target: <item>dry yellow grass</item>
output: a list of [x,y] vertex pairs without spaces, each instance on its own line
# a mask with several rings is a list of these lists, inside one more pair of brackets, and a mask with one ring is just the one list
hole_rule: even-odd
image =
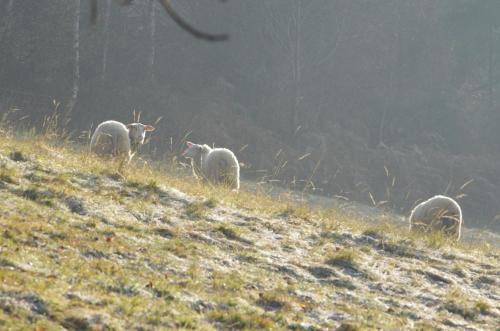
[[[298,204],[286,198],[242,191],[237,194],[225,188],[204,185],[176,171],[174,166],[135,161],[127,167],[112,160],[102,160],[88,154],[85,148],[62,138],[53,125],[41,133],[15,134],[3,125],[0,136],[0,328],[5,329],[198,329],[202,330],[221,329],[297,329],[399,329],[408,325],[437,327],[445,325],[447,320],[469,326],[482,328],[493,325],[498,309],[498,302],[484,296],[485,291],[496,291],[499,285],[494,276],[499,269],[497,250],[451,242],[441,237],[409,235],[406,229],[378,219],[375,225],[351,218],[337,210],[326,210]],[[437,300],[431,313],[419,312],[433,300]],[[457,290],[469,294],[458,301]],[[407,291],[411,283],[415,293]]]

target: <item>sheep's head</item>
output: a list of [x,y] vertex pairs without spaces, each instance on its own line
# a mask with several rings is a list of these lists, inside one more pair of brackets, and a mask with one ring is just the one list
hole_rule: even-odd
[[194,159],[200,158],[202,154],[207,153],[210,151],[210,147],[206,145],[202,145],[193,143],[188,141],[189,142],[186,142],[187,147],[182,154],[183,157]]
[[145,125],[141,123],[132,123],[127,125],[127,127],[129,131],[129,136],[131,144],[131,146],[134,151],[138,149],[139,145],[140,145],[144,144],[145,136],[146,132],[150,132],[155,130],[155,128],[154,127],[149,125]]

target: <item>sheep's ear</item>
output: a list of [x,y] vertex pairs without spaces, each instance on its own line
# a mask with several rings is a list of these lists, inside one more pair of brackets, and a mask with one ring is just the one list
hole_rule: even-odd
[[146,125],[145,124],[144,129],[146,132],[154,131],[156,129],[152,126],[150,125]]
[[188,141],[187,140],[186,144],[189,148],[193,146],[194,144],[192,142]]

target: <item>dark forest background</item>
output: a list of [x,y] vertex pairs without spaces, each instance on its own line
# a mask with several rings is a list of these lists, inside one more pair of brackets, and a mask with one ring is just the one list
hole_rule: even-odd
[[0,0],[0,112],[15,109],[15,116],[31,116],[19,123],[35,123],[55,109],[54,101],[60,102],[59,111],[70,111],[69,128],[78,134],[109,118],[131,123],[133,110],[142,112],[141,122],[153,123],[160,117],[156,131],[143,153],[159,160],[178,153],[184,139],[232,148],[244,166],[243,175],[250,179],[277,182],[284,186],[374,204],[406,214],[416,201],[441,192],[457,197],[464,208],[466,225],[500,229],[496,216],[500,213],[500,0],[372,0],[172,1],[178,13],[195,26],[206,31],[230,33],[229,41],[212,43],[196,39],[178,27],[155,0],[136,0],[129,6],[119,6],[116,0],[99,0],[97,23],[91,25],[88,0]]

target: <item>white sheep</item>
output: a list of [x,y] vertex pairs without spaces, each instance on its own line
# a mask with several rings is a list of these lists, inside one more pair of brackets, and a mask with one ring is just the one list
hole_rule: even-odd
[[237,191],[240,185],[239,175],[240,169],[238,161],[233,152],[225,148],[212,148],[205,144],[203,145],[187,142],[187,148],[182,155],[187,158],[190,158],[193,171],[193,175],[197,178],[213,183],[226,185]]
[[144,142],[146,132],[156,130],[152,126],[139,123],[133,123],[126,125],[120,122],[109,120],[98,125],[92,136],[90,146],[90,151],[102,156],[106,155],[113,156],[120,156],[131,159],[138,149]]
[[410,231],[426,232],[435,231],[442,231],[446,234],[459,240],[461,235],[461,229],[463,221],[461,208],[456,201],[449,197],[441,195],[437,195],[417,205],[411,212],[409,221],[410,223]]

